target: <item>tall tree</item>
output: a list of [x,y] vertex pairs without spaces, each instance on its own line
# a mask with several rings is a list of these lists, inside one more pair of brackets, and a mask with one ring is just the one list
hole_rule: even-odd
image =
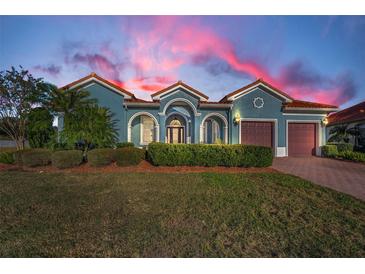
[[9,70],[3,71],[0,72],[0,116],[1,122],[0,124],[1,130],[5,132],[15,143],[18,150],[23,149],[25,144],[26,130],[26,125],[27,117],[31,110],[41,102],[44,95],[44,81],[40,78],[35,78],[30,74],[28,70],[24,70],[20,65],[19,71],[13,67]]

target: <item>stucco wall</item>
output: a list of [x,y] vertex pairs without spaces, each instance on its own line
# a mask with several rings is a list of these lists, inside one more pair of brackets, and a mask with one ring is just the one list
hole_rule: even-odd
[[85,88],[89,93],[91,97],[97,99],[99,105],[103,107],[109,108],[114,115],[113,119],[117,121],[116,125],[118,133],[119,139],[121,141],[127,141],[126,128],[126,111],[123,107],[124,97],[120,94],[105,87],[97,83],[92,85]]
[[[232,117],[229,122],[230,124],[230,143],[235,144],[239,143],[239,125],[234,123],[233,119],[236,115],[238,113],[242,119],[254,119],[252,120],[269,119],[275,121],[277,124],[277,140],[274,141],[279,149],[279,153],[282,157],[287,152],[283,150],[287,147],[287,121],[293,120],[302,121],[308,121],[319,122],[320,145],[324,144],[325,140],[325,129],[320,122],[324,116],[316,114],[310,115],[307,114],[303,115],[287,115],[282,112],[282,99],[264,91],[257,87],[255,90],[237,99],[233,102]],[[254,107],[253,100],[257,97],[261,97],[264,101],[264,106],[261,108]]]

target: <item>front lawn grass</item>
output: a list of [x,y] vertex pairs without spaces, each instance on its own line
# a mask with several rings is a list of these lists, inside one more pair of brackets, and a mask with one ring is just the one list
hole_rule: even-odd
[[240,174],[219,174],[215,173],[195,174],[95,174],[55,174],[12,171],[0,173],[0,257],[7,257],[361,257],[365,256],[365,203],[347,195],[314,185],[297,177],[276,173]]

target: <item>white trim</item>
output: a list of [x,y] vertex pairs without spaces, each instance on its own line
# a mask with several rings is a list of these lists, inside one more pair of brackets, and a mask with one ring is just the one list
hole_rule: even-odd
[[240,145],[242,141],[241,138],[241,122],[243,121],[262,122],[273,122],[274,124],[274,156],[277,157],[278,139],[278,119],[274,119],[258,118],[241,118],[239,124],[239,133],[238,131],[239,137],[239,143]]
[[287,155],[286,151],[286,147],[277,147],[276,153],[276,157],[286,157]]
[[203,129],[205,128],[204,125],[205,120],[210,117],[215,116],[219,117],[223,121],[224,125],[224,143],[227,144],[228,140],[228,122],[226,118],[226,117],[219,113],[214,112],[206,115],[202,120],[200,126],[200,142],[204,142]]
[[159,124],[156,118],[151,113],[147,112],[138,112],[134,114],[130,117],[130,118],[128,122],[128,129],[127,135],[128,133],[127,139],[128,137],[128,142],[131,142],[132,137],[131,134],[132,122],[135,118],[139,116],[144,115],[151,117],[154,120],[155,124],[155,132],[154,141],[159,141]]
[[328,115],[326,114],[318,114],[302,113],[282,113],[283,115],[294,116],[318,116],[323,117]]
[[[249,87],[241,91],[237,94],[231,96],[227,98],[230,102],[231,101],[235,100],[252,92],[258,87],[261,86],[263,86],[269,90],[273,93],[282,98],[285,99],[286,102],[292,102],[292,99],[283,95],[284,94],[279,93],[273,89],[262,83],[259,83],[251,87]],[[247,92],[245,91],[250,90]],[[263,90],[262,90],[262,91],[266,92]]]
[[322,145],[322,128],[323,130],[321,123],[322,125],[322,120],[286,120],[286,156],[290,155],[289,154],[288,145],[288,124],[291,123],[307,123],[316,124],[316,155],[319,156],[320,156],[321,153],[320,148]]
[[131,96],[123,92],[118,89],[114,88],[114,87],[107,84],[94,77],[92,77],[83,81],[69,87],[71,88],[68,89],[72,89],[89,82],[92,81],[94,81],[105,87],[106,87],[122,95],[127,99],[131,99]]
[[204,97],[198,94],[194,91],[183,86],[184,85],[178,84],[180,85],[171,88],[167,90],[162,93],[155,96],[152,96],[152,99],[160,100],[161,97],[163,97],[165,98],[173,94],[177,92],[179,90],[175,90],[177,91],[172,93],[172,94],[166,95],[167,94],[176,89],[178,89],[180,88],[184,90],[189,92],[200,99],[202,101],[207,101],[207,98]]
[[187,99],[183,98],[176,98],[165,104],[163,111],[161,113],[157,113],[162,116],[162,115],[166,115],[166,111],[168,107],[172,104],[176,102],[183,102],[187,103],[191,107],[193,111],[195,116],[199,116],[202,114],[198,112],[197,109],[193,103]]

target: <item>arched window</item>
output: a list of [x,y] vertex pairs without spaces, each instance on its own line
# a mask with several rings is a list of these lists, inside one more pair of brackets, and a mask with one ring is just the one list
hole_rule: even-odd
[[172,121],[171,119],[170,126],[177,127],[181,127],[182,125],[180,121],[181,120],[179,120],[176,118],[175,117]]

